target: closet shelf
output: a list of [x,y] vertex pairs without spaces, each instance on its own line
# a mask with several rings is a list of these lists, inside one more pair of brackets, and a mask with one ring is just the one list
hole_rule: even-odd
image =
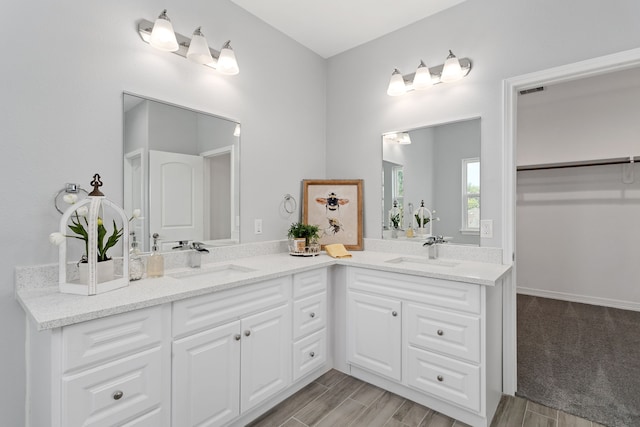
[[554,163],[530,165],[521,165],[517,166],[517,171],[526,171],[537,170],[554,169],[578,167],[595,166],[617,164],[626,164],[636,162],[640,162],[640,156],[631,156],[627,157],[623,157],[606,159],[601,159],[581,161]]

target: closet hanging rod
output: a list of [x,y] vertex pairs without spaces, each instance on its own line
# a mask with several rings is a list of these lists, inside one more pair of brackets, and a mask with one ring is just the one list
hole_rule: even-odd
[[538,170],[555,169],[579,167],[619,164],[627,164],[636,162],[640,162],[640,156],[631,156],[627,157],[584,161],[557,163],[531,165],[523,165],[517,167],[517,171],[527,171]]

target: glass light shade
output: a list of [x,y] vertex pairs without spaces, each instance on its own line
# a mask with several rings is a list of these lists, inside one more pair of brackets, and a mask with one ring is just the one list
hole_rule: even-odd
[[422,60],[416,71],[414,76],[413,83],[413,88],[416,90],[423,90],[428,88],[432,86],[432,79],[431,74],[428,68]]
[[402,132],[404,133],[399,134],[397,139],[397,143],[399,144],[406,145],[411,144],[411,142],[410,135],[406,132]]
[[166,10],[164,10],[156,20],[153,27],[149,42],[151,46],[160,50],[173,52],[178,50],[179,48],[175,34],[171,23],[166,14]]
[[200,64],[208,64],[214,62],[213,58],[210,52],[208,44],[205,37],[200,30],[199,26],[194,32],[189,47],[187,54],[187,58],[190,60]]
[[233,135],[237,137],[239,137],[241,133],[241,128],[240,124],[236,124],[235,128],[234,129]]
[[449,55],[445,61],[441,76],[440,81],[445,83],[452,82],[459,80],[463,77],[463,73],[458,59],[450,50]]
[[387,91],[388,96],[397,96],[405,94],[407,90],[404,80],[402,75],[398,69],[394,69],[394,71],[392,74]]
[[239,69],[234,52],[230,45],[228,40],[224,45],[220,53],[217,64],[217,69],[221,74],[230,75],[235,75],[239,73]]

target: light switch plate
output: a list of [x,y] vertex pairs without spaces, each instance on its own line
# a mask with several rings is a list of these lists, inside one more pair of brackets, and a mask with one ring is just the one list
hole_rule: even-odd
[[486,238],[493,238],[493,220],[488,219],[486,220],[481,220],[480,223],[480,236]]
[[262,219],[255,219],[254,226],[254,233],[257,234],[262,234]]

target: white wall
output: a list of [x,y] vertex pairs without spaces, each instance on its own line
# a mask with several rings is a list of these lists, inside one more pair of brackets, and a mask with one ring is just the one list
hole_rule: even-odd
[[[301,178],[325,178],[325,95],[326,61],[226,0],[207,1],[187,0],[172,2],[152,0],[129,2],[89,2],[77,0],[64,0],[53,2],[14,2],[5,6],[1,37],[11,42],[2,65],[0,131],[2,153],[0,160],[2,247],[0,254],[0,373],[4,387],[0,388],[0,425],[24,426],[25,361],[25,315],[13,297],[14,266],[53,263],[57,258],[57,249],[48,243],[48,234],[56,229],[60,217],[53,207],[53,195],[69,181],[88,187],[92,174],[100,172],[105,184],[102,190],[115,202],[122,199],[122,91],[128,91],[242,121],[242,219],[243,241],[283,239],[291,219],[281,217],[278,210],[284,193],[299,194]],[[223,42],[231,38],[241,70],[238,76],[224,77],[173,54],[159,52],[141,41],[136,29],[138,19],[153,20],[166,6],[176,31],[188,36],[200,24],[212,45],[219,49]],[[253,236],[253,217],[262,217],[264,234]]]
[[[377,207],[381,196],[379,182],[381,158],[378,142],[381,134],[387,131],[417,127],[477,116],[482,116],[482,218],[494,220],[494,238],[481,241],[483,246],[502,246],[502,80],[507,78],[638,47],[640,43],[640,26],[636,25],[640,12],[640,2],[633,0],[606,2],[598,0],[537,1],[511,0],[469,0],[450,9],[329,59],[327,103],[327,174],[329,178],[354,177],[365,179],[365,235],[374,237],[379,234],[380,211]],[[432,65],[444,63],[449,48],[460,57],[469,57],[474,65],[471,73],[461,81],[398,97],[387,97],[386,88],[394,66],[407,74],[414,71],[421,59]],[[377,209],[368,209],[372,202]]]
[[518,290],[523,293],[631,309],[640,310],[640,288],[637,281],[640,276],[640,220],[640,164],[635,164],[635,183],[626,185],[622,181],[622,165],[612,165],[518,172],[517,199],[517,228]]
[[544,91],[518,96],[517,129],[517,165],[537,165],[547,163],[559,163],[636,156],[640,156],[640,121],[637,116],[640,109],[640,67],[548,86]]

